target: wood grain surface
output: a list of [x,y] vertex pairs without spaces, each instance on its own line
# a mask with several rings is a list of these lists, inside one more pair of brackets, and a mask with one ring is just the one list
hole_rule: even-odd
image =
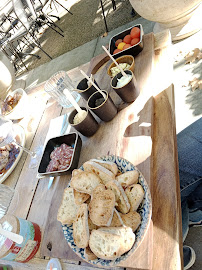
[[[93,68],[95,78],[101,88],[107,90],[117,106],[119,111],[116,117],[111,121],[107,123],[99,121],[100,127],[96,134],[90,138],[82,137],[83,145],[79,162],[79,166],[88,159],[108,154],[115,154],[126,158],[139,168],[150,186],[152,196],[153,212],[152,221],[144,240],[138,249],[129,260],[124,262],[118,269],[156,269],[168,269],[175,270],[182,269],[182,242],[181,219],[180,197],[175,124],[175,119],[172,80],[172,65],[169,45],[171,41],[169,32],[155,36],[155,43],[153,32],[144,36],[144,49],[135,59],[135,75],[142,92],[133,104],[124,104],[119,97],[110,87],[110,79],[106,71],[110,61],[103,65],[102,59],[107,57],[103,55],[92,59],[91,64],[87,63],[68,72],[75,85],[83,78],[79,70],[84,70],[89,75]],[[63,191],[70,179],[70,175],[58,177],[54,180],[52,187],[48,190],[48,178],[38,180],[36,176],[37,169],[28,169],[29,159],[25,153],[13,172],[4,183],[9,186],[15,187],[19,194],[14,196],[9,212],[21,217],[37,223],[41,229],[43,238],[40,248],[34,259],[25,264],[6,262],[16,269],[45,269],[49,257],[57,257],[61,260],[63,269],[98,269],[82,260],[70,249],[64,237],[61,225],[56,219],[58,209],[61,202]],[[68,112],[47,96],[43,88],[44,84],[26,90],[32,105],[31,112],[19,123],[27,130],[26,146],[33,150],[38,146],[42,146],[46,137],[49,125],[51,119]],[[85,100],[79,103],[86,106]],[[0,263],[5,263],[0,259]]]

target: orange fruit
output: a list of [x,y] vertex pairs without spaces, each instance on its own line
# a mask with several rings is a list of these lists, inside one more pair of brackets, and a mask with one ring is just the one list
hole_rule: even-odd
[[116,48],[119,44],[120,43],[122,42],[122,39],[118,39],[115,43]]
[[120,42],[122,43],[119,43],[117,48],[121,50],[123,50],[123,48],[126,43],[124,42]]
[[140,29],[137,27],[133,27],[131,30],[130,34],[132,38],[132,39],[140,37]]
[[126,35],[123,40],[123,42],[127,43],[125,44],[130,44],[132,39],[131,36],[132,35]]
[[123,50],[124,50],[131,47],[131,45],[130,44],[126,44],[125,46],[124,44]]
[[140,38],[133,38],[131,41],[131,46],[136,45],[140,40]]
[[117,53],[122,51],[119,49],[115,49],[113,52],[113,54],[116,54]]

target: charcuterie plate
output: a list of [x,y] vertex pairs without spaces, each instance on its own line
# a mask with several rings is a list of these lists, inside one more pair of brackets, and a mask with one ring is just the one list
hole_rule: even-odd
[[[7,178],[12,172],[18,163],[22,155],[23,151],[20,147],[19,151],[20,150],[15,160],[11,166],[6,172],[1,174],[0,177],[0,183],[4,182]],[[17,124],[15,124],[14,127],[15,137],[17,142],[19,142],[23,147],[25,144],[25,132],[23,127]]]

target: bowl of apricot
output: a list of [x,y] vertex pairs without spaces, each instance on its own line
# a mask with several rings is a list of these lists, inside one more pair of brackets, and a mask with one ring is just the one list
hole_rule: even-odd
[[135,56],[139,54],[143,49],[143,28],[141,24],[137,24],[119,33],[111,38],[109,44],[109,51],[112,56],[116,59],[118,57],[125,55],[130,55]]

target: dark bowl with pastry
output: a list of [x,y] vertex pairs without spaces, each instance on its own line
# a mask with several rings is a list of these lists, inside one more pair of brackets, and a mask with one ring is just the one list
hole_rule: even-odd
[[40,178],[51,176],[53,177],[67,174],[73,170],[77,168],[78,164],[82,145],[82,141],[78,133],[74,132],[68,134],[56,137],[49,139],[46,145],[39,165],[38,172]]

